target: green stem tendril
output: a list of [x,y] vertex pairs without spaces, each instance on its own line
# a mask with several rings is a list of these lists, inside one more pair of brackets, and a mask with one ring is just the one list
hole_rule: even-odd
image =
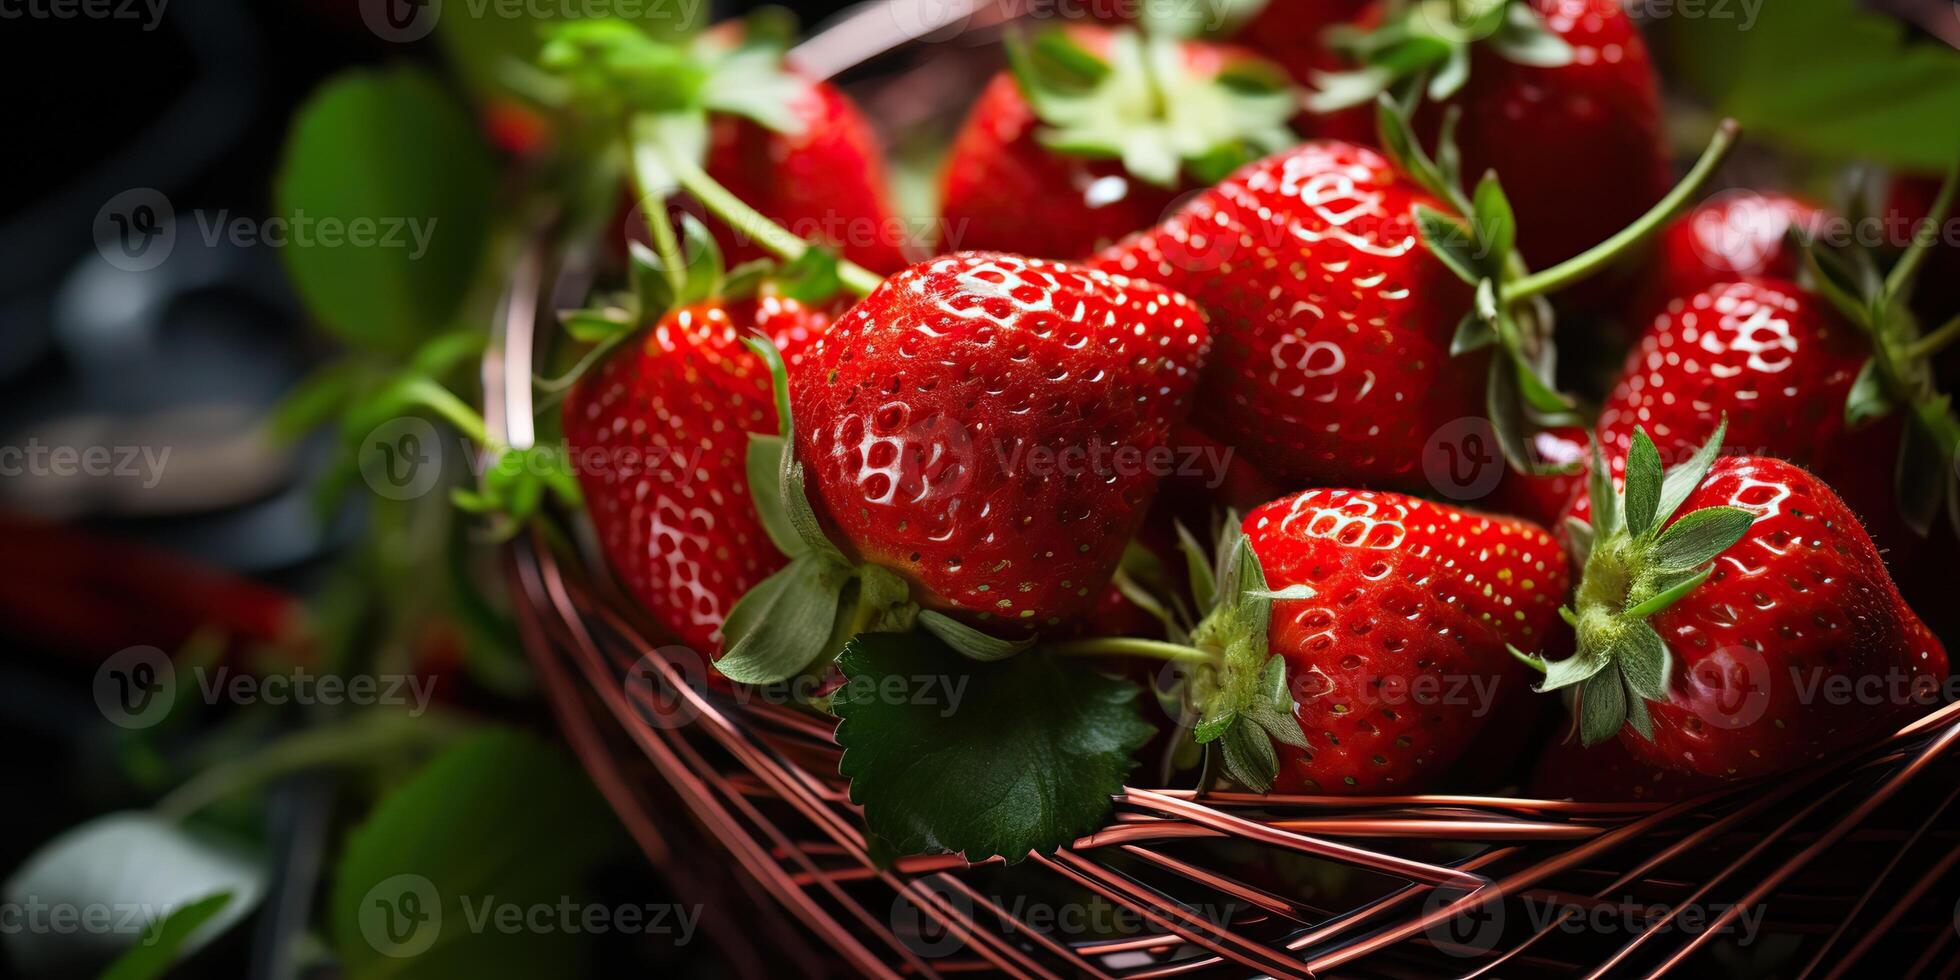
[[1917,360],[1937,354],[1960,338],[1960,316],[1957,316],[1940,327],[1924,336],[1913,344],[1907,351],[1908,358]]
[[1221,662],[1218,655],[1196,647],[1148,639],[1120,637],[1110,637],[1043,645],[1041,649],[1048,653],[1064,656],[1136,656],[1174,662],[1213,664]]
[[677,294],[684,290],[686,271],[684,259],[667,211],[666,196],[655,189],[661,181],[653,176],[661,165],[661,156],[655,147],[635,140],[629,124],[624,143],[629,157],[627,170],[640,208],[642,218],[671,288]]
[[370,766],[396,758],[400,749],[435,748],[470,730],[465,726],[442,718],[412,718],[405,714],[381,713],[290,735],[247,755],[206,770],[177,787],[155,805],[157,814],[179,822],[218,802],[246,792],[282,776],[317,768]]
[[1670,193],[1639,219],[1602,243],[1553,267],[1524,277],[1505,286],[1504,299],[1512,303],[1535,296],[1554,292],[1591,276],[1618,259],[1624,250],[1653,233],[1689,203],[1731,151],[1739,135],[1739,126],[1735,121],[1725,119],[1701,157],[1687,175]]
[[430,409],[478,444],[488,449],[500,449],[505,447],[492,438],[481,415],[472,407],[443,386],[428,378],[414,378],[405,382],[402,393],[418,403]]
[[[748,205],[716,181],[697,164],[677,153],[667,152],[661,156],[682,187],[725,223],[751,235],[756,242],[786,262],[795,261],[810,247],[809,243],[777,224]],[[838,262],[838,275],[846,287],[860,296],[867,295],[882,282],[882,276],[842,258]]]

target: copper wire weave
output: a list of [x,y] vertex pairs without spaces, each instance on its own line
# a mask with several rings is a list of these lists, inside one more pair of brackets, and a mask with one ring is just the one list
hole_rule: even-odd
[[[881,870],[868,859],[861,825],[838,770],[830,720],[790,706],[748,703],[706,683],[698,657],[654,639],[658,634],[589,562],[569,562],[534,535],[511,544],[506,560],[522,635],[567,739],[651,862],[683,893],[707,906],[706,927],[740,975],[763,975],[762,947],[802,964],[836,963],[866,976],[1001,974],[1019,977],[1304,976],[1603,976],[1726,973],[1749,969],[1717,954],[1725,927],[1760,909],[1762,942],[1794,943],[1799,975],[1833,977],[1882,965],[1899,977],[1952,976],[1960,970],[1953,910],[1936,902],[1960,857],[1960,834],[1945,815],[1956,793],[1951,749],[1960,736],[1960,704],[1948,705],[1866,752],[1678,804],[1598,804],[1471,796],[1283,797],[1126,787],[1107,827],[1049,856],[972,865],[955,856],[913,856]],[[531,345],[548,337],[558,272],[542,251],[518,263],[485,365],[486,417],[515,446],[531,440]],[[799,48],[827,74],[917,35],[857,17]],[[1118,929],[1085,934],[1030,921],[1013,895],[1061,894],[1077,905],[1098,902]],[[1330,905],[1328,890],[1252,878],[1281,862],[1371,883],[1366,899]],[[993,6],[946,4],[930,11],[947,24],[993,24],[1006,16]],[[1572,929],[1574,915],[1626,916],[1635,929]],[[1675,919],[1696,909],[1704,923],[1694,930]]]

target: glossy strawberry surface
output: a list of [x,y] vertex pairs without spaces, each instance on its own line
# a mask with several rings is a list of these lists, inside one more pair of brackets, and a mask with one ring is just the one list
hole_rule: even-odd
[[1378,794],[1414,791],[1442,774],[1508,698],[1524,695],[1527,678],[1504,646],[1537,647],[1563,627],[1556,612],[1568,589],[1567,558],[1548,532],[1527,522],[1466,511],[1394,493],[1314,489],[1269,503],[1247,515],[1243,527],[1273,589],[1304,584],[1317,592],[1311,599],[1275,601],[1268,634],[1269,650],[1283,657],[1308,749],[1278,744],[1281,761],[1275,791],[1292,793]]
[[[1713,506],[1734,506],[1757,515],[1744,536],[1716,558],[1709,579],[1648,620],[1673,654],[1667,701],[1649,703],[1653,740],[1623,728],[1618,740],[1641,763],[1714,777],[1737,778],[1789,770],[1886,736],[1936,704],[1949,667],[1944,646],[1906,605],[1869,537],[1847,505],[1818,477],[1783,459],[1748,455],[1717,458],[1707,476],[1680,507],[1682,514]],[[1583,492],[1574,502],[1573,516],[1590,520],[1590,496]]]
[[1155,280],[1191,296],[1209,315],[1216,346],[1198,404],[1198,423],[1276,481],[1293,487],[1335,482],[1421,487],[1421,446],[1430,433],[1455,419],[1482,415],[1483,358],[1450,359],[1449,342],[1470,301],[1470,290],[1421,245],[1411,209],[1419,203],[1442,209],[1373,150],[1338,142],[1311,142],[1246,167],[1213,189],[1200,194],[1158,226],[1103,252],[1093,265]]
[[1466,180],[1474,181],[1489,168],[1498,171],[1517,215],[1520,251],[1534,268],[1548,267],[1600,243],[1635,220],[1666,194],[1671,176],[1662,126],[1657,79],[1645,42],[1618,0],[1529,0],[1549,29],[1573,48],[1573,62],[1559,67],[1539,67],[1511,62],[1481,44],[1474,52],[1469,83],[1450,103],[1462,109],[1458,137]]
[[1663,306],[1668,299],[1687,296],[1722,283],[1764,277],[1788,281],[1796,280],[1802,259],[1786,237],[1792,227],[1815,229],[1829,215],[1814,205],[1787,194],[1747,190],[1725,191],[1685,213],[1664,230],[1658,243],[1650,285]]
[[1687,459],[1727,416],[1726,452],[1781,456],[1805,467],[1827,480],[1862,519],[1898,546],[1909,533],[1893,516],[1891,473],[1899,438],[1899,421],[1887,418],[1853,430],[1845,424],[1844,402],[1870,350],[1866,340],[1818,299],[1787,280],[1762,279],[1719,284],[1671,301],[1640,338],[1600,415],[1596,432],[1617,477],[1624,477],[1624,461],[1636,426],[1644,426],[1667,465]]
[[[891,207],[886,186],[886,169],[878,139],[869,122],[841,90],[826,81],[810,80],[786,106],[798,124],[794,132],[777,132],[745,117],[717,114],[711,117],[706,171],[741,200],[800,237],[832,245],[851,260],[879,272],[892,272],[906,265],[913,236]],[[717,239],[732,264],[766,256],[751,234],[711,221]]]
[[761,527],[751,500],[745,470],[749,432],[774,433],[777,424],[768,370],[739,340],[755,329],[767,333],[793,364],[828,324],[829,316],[787,299],[765,297],[732,304],[706,304],[677,309],[577,382],[565,401],[563,419],[567,443],[602,549],[626,590],[687,645],[711,654],[720,651],[722,621],[735,600],[784,563]]
[[1202,315],[1190,301],[1157,285],[1060,263],[994,253],[961,253],[920,263],[890,278],[840,319],[789,373],[798,453],[806,468],[808,494],[835,541],[855,560],[883,564],[911,582],[915,601],[995,631],[1050,628],[1094,606],[1151,500],[1172,428],[1185,412],[1210,341]]

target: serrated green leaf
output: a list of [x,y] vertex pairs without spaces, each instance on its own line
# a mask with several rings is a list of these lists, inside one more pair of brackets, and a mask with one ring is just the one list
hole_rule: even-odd
[[1655,527],[1664,474],[1657,448],[1642,428],[1636,427],[1626,461],[1625,490],[1624,496],[1626,528],[1636,537],[1647,535]]
[[1694,569],[1710,561],[1740,540],[1746,534],[1756,515],[1740,508],[1725,506],[1714,506],[1693,511],[1682,516],[1663,531],[1653,543],[1648,559],[1654,567],[1669,572]]
[[1624,725],[1627,717],[1627,694],[1621,674],[1616,670],[1602,670],[1590,676],[1585,682],[1579,698],[1580,713],[1579,724],[1582,743],[1587,746],[1596,745],[1615,737]]
[[1464,315],[1460,321],[1451,341],[1450,356],[1455,357],[1487,347],[1496,342],[1497,336],[1494,328],[1489,320],[1472,311]]
[[[889,841],[894,854],[953,852],[976,862],[997,855],[1014,864],[1033,852],[1047,853],[1101,827],[1134,762],[1131,756],[1154,732],[1137,712],[1135,683],[1103,676],[1074,657],[1021,656],[986,664],[962,657],[927,635],[914,633],[862,635],[849,642],[838,661],[847,679],[831,706],[840,719],[835,738],[844,751],[838,770],[851,780],[850,800],[861,805],[868,830]],[[894,697],[880,693],[894,677],[914,696]],[[923,695],[956,691],[958,696],[934,699]]]
[[1001,660],[1015,655],[1033,646],[1036,641],[1032,636],[1016,640],[1004,639],[990,635],[933,610],[924,610],[919,613],[917,619],[918,625],[934,635],[956,652],[973,660],[987,662]]
[[1605,671],[1612,663],[1603,651],[1589,651],[1583,650],[1562,660],[1544,662],[1544,679],[1534,688],[1541,693],[1552,691],[1587,681]]

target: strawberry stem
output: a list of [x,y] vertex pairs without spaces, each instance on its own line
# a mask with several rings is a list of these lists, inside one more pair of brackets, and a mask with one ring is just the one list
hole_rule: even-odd
[[[733,228],[752,236],[757,243],[786,262],[791,262],[801,257],[812,246],[808,242],[782,227],[750,206],[724,187],[693,161],[677,153],[662,151],[662,158],[681,185],[712,213]],[[883,281],[880,275],[839,257],[837,269],[839,277],[848,289],[860,296],[867,295]]]
[[436,413],[479,445],[487,449],[500,449],[505,447],[491,437],[482,416],[472,407],[440,384],[424,376],[404,381],[400,394]]
[[1940,327],[1924,336],[1910,346],[1907,351],[1908,358],[1915,360],[1926,358],[1939,353],[1956,340],[1960,340],[1960,316],[1957,316]]
[[1731,151],[1741,129],[1734,119],[1724,119],[1699,160],[1681,182],[1643,216],[1604,242],[1551,268],[1524,277],[1506,285],[1504,291],[1505,300],[1512,303],[1535,296],[1557,291],[1589,277],[1616,261],[1629,248],[1649,237],[1689,203]]
[[1217,655],[1195,647],[1163,641],[1124,637],[1106,637],[1044,645],[1042,649],[1051,654],[1065,656],[1137,656],[1167,661],[1211,664],[1219,661]]
[[679,295],[685,288],[686,268],[676,235],[668,217],[666,195],[654,189],[662,182],[655,175],[660,172],[661,160],[656,148],[634,139],[629,125],[625,145],[629,158],[628,174],[640,206],[641,215],[663,267],[663,271],[674,293]]

